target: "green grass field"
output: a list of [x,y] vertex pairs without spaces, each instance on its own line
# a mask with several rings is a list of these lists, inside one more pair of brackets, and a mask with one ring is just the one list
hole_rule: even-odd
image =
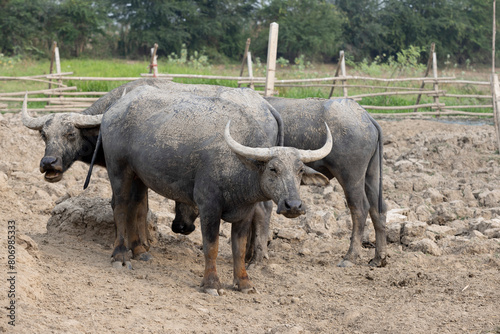
[[[63,59],[61,65],[61,72],[72,72],[72,77],[140,77],[141,73],[149,73],[149,59],[141,61],[76,59],[67,60]],[[195,66],[170,62],[165,59],[159,59],[158,66],[159,73],[239,76],[241,64],[224,65]],[[331,77],[335,73],[336,65],[317,64],[305,66],[289,65],[282,67],[278,64],[276,79],[286,79]],[[25,60],[18,62],[0,62],[0,77],[16,77],[49,74],[50,61],[42,61]],[[278,96],[293,98],[302,98],[313,97],[328,98],[331,87],[277,87]],[[358,102],[362,105],[383,106],[396,106],[415,105],[416,95],[387,96],[365,97]],[[84,92],[101,91],[109,91],[128,81],[93,81],[65,80],[64,84],[68,86],[76,86],[78,91]],[[17,92],[44,89],[48,87],[48,82],[17,80],[0,80],[0,92]],[[454,85],[448,84],[438,87],[450,94],[470,94],[491,95],[490,86],[460,85]],[[489,72],[485,71],[464,71],[456,69],[451,70],[445,69],[438,76],[454,76],[458,79],[481,81],[489,81]],[[381,88],[366,88],[348,87],[349,96],[379,92],[384,92],[387,84],[374,81],[365,82],[359,81],[349,81],[349,84],[370,85],[375,85]],[[440,102],[449,105],[484,105],[491,104],[491,100],[474,98],[456,98],[440,97]],[[236,87],[238,82],[229,80],[185,79],[177,78],[173,81],[194,84],[210,84]],[[363,68],[355,66],[347,69],[347,75],[368,76],[375,73],[363,73]],[[254,66],[254,77],[265,77],[265,66],[257,62]],[[481,113],[492,113],[492,108],[471,108],[459,110]],[[383,75],[384,68],[374,68],[381,65],[372,65],[366,71],[371,72],[375,69],[376,74]],[[401,87],[418,89],[420,82],[399,84]],[[433,97],[423,95],[419,104],[433,103]],[[394,111],[370,110],[375,113],[408,112],[413,111],[407,109]],[[43,108],[44,102],[30,102],[29,108]],[[335,87],[333,97],[342,97],[343,93],[341,87]],[[408,75],[400,74],[400,77],[422,77],[424,72]],[[16,108],[17,102],[8,102],[9,108]],[[426,84],[426,90],[432,89],[432,84]],[[263,90],[263,87],[256,86],[256,90]],[[419,111],[432,111],[428,108]],[[397,85],[391,83],[390,88]],[[244,76],[248,75],[245,68]],[[391,75],[386,71],[387,77]]]

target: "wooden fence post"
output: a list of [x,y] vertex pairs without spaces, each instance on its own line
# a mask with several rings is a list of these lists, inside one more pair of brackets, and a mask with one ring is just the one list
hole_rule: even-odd
[[[424,77],[427,77],[429,73],[431,66],[433,62],[433,58],[432,55],[434,54],[435,50],[435,42],[431,43],[431,49],[429,55],[428,61],[427,68],[425,72]],[[420,93],[417,97],[417,99],[415,104],[418,105],[420,101],[421,97],[421,95]],[[422,81],[422,83],[420,87],[421,91],[423,89],[425,85],[425,81]],[[418,108],[416,108],[415,107],[414,112],[417,112]]]
[[[344,52],[342,49],[339,54],[339,60],[334,77],[336,77],[338,76],[341,65],[344,59]],[[332,87],[328,98],[331,99],[335,86],[336,80],[333,80],[332,85]]]
[[57,46],[57,44],[54,49],[55,60],[56,64],[56,72],[57,74],[61,74],[61,66],[60,61],[59,50]]
[[249,76],[250,82],[250,88],[253,89],[254,89],[253,76],[253,67],[252,62],[251,53],[252,52],[248,51],[247,56],[247,64]]
[[[341,67],[341,74],[344,78],[346,75],[346,71],[345,62],[344,51],[340,51],[342,52]],[[348,97],[348,93],[346,85],[346,79],[342,80],[343,92],[343,97],[346,98]]]
[[151,48],[151,59],[149,67],[150,69],[149,73],[153,73],[153,77],[156,78],[158,74],[157,63],[157,57],[156,53],[158,48],[158,44],[156,43],[155,43],[153,48]]
[[493,3],[493,24],[492,43],[492,74],[495,74],[495,49],[496,29],[496,0],[494,0]]
[[[60,75],[61,73],[61,66],[60,61],[59,50],[57,46],[55,46],[54,51],[56,67],[56,73]],[[62,78],[61,80],[59,76],[58,83],[61,84],[62,84]]]
[[[49,71],[49,75],[53,73],[53,68],[55,56],[55,50],[57,46],[57,42],[55,41],[54,40],[51,55],[51,59]],[[49,79],[49,83],[48,88],[49,90],[52,89],[52,79]],[[51,93],[47,96],[50,98],[51,97]],[[50,102],[47,102],[47,105],[50,105]]]
[[274,91],[275,74],[276,62],[277,46],[278,32],[279,25],[275,22],[270,24],[269,39],[268,45],[267,64],[267,68],[265,90],[265,96],[267,97],[273,95]]
[[492,74],[491,77],[492,90],[494,117],[494,123],[497,140],[497,147],[500,154],[500,88],[499,84],[498,75],[496,74]]
[[[246,59],[247,61],[247,56],[249,52],[249,48],[251,41],[251,39],[249,38],[247,38],[245,49],[242,62],[240,71],[240,75],[238,76],[242,77],[244,70],[245,64]],[[241,83],[238,83],[238,87],[241,87]]]
[[439,89],[439,85],[437,80],[438,78],[437,62],[436,53],[434,52],[432,53],[433,69],[433,76],[435,80],[434,85],[434,90],[436,93],[436,95],[434,97],[434,103],[437,105],[438,111],[441,111],[441,108],[439,104],[439,98],[438,94]]

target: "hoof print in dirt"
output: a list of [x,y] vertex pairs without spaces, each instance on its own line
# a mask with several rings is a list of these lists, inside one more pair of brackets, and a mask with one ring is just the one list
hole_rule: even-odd
[[129,261],[121,262],[123,261],[115,261],[112,263],[112,267],[119,270],[125,269],[132,270],[133,268],[131,262]]

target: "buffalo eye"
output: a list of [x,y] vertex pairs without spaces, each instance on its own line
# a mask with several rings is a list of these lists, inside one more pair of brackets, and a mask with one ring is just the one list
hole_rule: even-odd
[[270,167],[269,170],[274,173],[278,173],[278,170],[274,167]]
[[68,140],[73,140],[77,137],[76,136],[75,134],[71,132],[72,133],[68,133],[66,136]]
[[46,141],[47,139],[47,137],[44,131],[40,131],[40,135],[43,141]]

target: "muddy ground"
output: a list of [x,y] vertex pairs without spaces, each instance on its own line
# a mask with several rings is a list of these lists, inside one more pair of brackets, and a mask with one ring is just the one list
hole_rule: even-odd
[[[218,264],[219,275],[227,291],[225,296],[215,297],[202,293],[199,287],[203,272],[203,259],[198,220],[196,231],[189,236],[175,235],[170,230],[173,213],[173,203],[151,192],[150,205],[156,225],[156,241],[152,248],[153,260],[148,263],[133,261],[134,270],[113,269],[110,262],[112,229],[110,203],[111,191],[105,170],[98,167],[87,190],[81,190],[88,166],[77,162],[59,183],[51,184],[44,181],[37,167],[45,149],[38,133],[22,127],[19,115],[0,115],[0,261],[2,286],[0,294],[0,332],[37,333],[361,333],[500,333],[500,156],[496,153],[494,127],[490,125],[463,125],[424,120],[379,121],[384,131],[384,191],[390,212],[388,222],[388,266],[372,269],[367,264],[375,249],[363,249],[362,264],[342,269],[336,265],[348,250],[351,222],[342,191],[335,180],[326,188],[302,187],[303,199],[309,208],[306,216],[290,220],[273,214],[269,247],[269,259],[249,269],[250,276],[259,293],[247,295],[232,289],[232,264],[229,240],[229,223],[222,226]],[[8,299],[7,227],[9,219],[15,221],[16,235],[15,328],[8,324]],[[373,228],[369,222],[365,238],[374,240]]]

